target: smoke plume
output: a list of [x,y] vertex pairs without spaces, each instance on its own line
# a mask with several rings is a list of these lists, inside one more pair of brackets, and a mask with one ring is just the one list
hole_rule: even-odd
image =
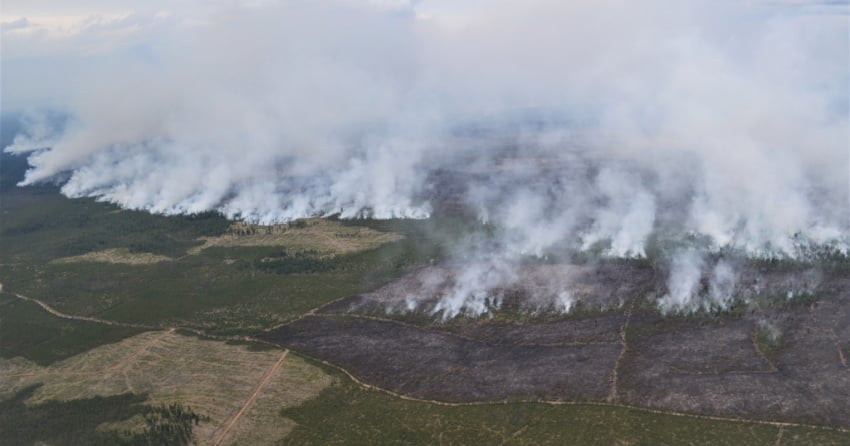
[[[642,2],[533,0],[525,2],[362,2],[338,0],[313,2],[287,1],[222,6],[195,16],[144,12],[88,22],[69,36],[45,38],[35,19],[9,22],[3,26],[3,103],[12,108],[57,109],[66,117],[60,124],[33,111],[26,115],[24,130],[5,151],[27,155],[31,166],[21,186],[55,180],[68,197],[92,196],[124,207],[168,214],[216,210],[231,218],[267,224],[314,216],[428,218],[443,199],[453,200],[494,228],[498,238],[484,246],[464,245],[456,257],[465,265],[434,311],[449,316],[464,312],[479,314],[502,301],[493,291],[518,280],[516,264],[529,257],[544,258],[568,250],[639,259],[652,247],[668,252],[671,264],[666,293],[658,302],[663,311],[686,311],[693,307],[728,308],[738,279],[732,263],[713,264],[706,287],[700,283],[706,254],[727,250],[750,256],[800,258],[818,246],[847,254],[850,220],[847,5],[724,1]],[[540,303],[568,311],[575,301],[563,283]],[[41,60],[56,64],[47,73]]]

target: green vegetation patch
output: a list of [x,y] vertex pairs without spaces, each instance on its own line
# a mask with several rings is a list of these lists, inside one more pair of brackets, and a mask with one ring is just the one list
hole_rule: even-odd
[[[176,404],[157,406],[144,405],[147,396],[127,393],[121,395],[65,401],[50,401],[35,405],[28,405],[24,403],[39,386],[35,385],[23,389],[10,398],[0,402],[0,437],[5,445],[60,444],[75,445],[186,445],[193,441],[192,428],[203,418],[192,410]],[[138,415],[145,418],[145,428],[139,431],[125,431],[121,432],[97,428],[106,423],[116,423]]]
[[98,397],[64,402],[52,401],[30,407],[23,402],[35,392],[38,386],[34,385],[20,391],[11,398],[0,402],[0,435],[5,445],[32,445],[41,442],[49,444],[68,444],[109,445],[120,444],[122,439],[118,432],[100,431],[95,428],[102,423],[121,421],[141,413],[145,396],[128,394],[106,397]]
[[61,319],[47,312],[34,303],[20,300],[8,293],[0,293],[0,357],[7,358],[21,356],[40,365],[47,365],[102,345],[112,343],[146,331],[142,329],[106,325],[93,322]]
[[780,445],[787,446],[834,446],[845,445],[850,443],[850,434],[831,430],[816,429],[797,427],[784,427]]
[[186,250],[202,243],[198,238],[223,234],[231,223],[213,211],[193,215],[168,217],[141,211],[120,210],[115,206],[88,198],[78,199],[68,199],[51,188],[31,188],[2,190],[2,217],[0,221],[0,258],[5,262],[37,261],[41,262],[115,248],[127,248],[130,253],[146,252],[168,257],[178,257],[185,254]]
[[318,252],[293,252],[277,247],[210,247],[195,255],[183,256],[168,262],[134,264],[77,262],[65,263],[14,262],[0,265],[0,277],[7,289],[42,300],[66,313],[134,323],[193,327],[219,334],[252,334],[284,322],[331,301],[372,289],[435,257],[437,248],[420,240],[403,238],[369,250],[323,258]]
[[40,299],[66,313],[126,322],[156,325],[188,326],[216,333],[245,334],[254,333],[286,321],[328,302],[373,288],[401,274],[410,263],[406,258],[411,255],[401,246],[395,246],[399,241],[373,251],[334,258],[329,265],[316,260],[322,267],[312,268],[303,258],[289,265],[294,269],[306,268],[312,271],[286,274],[282,271],[257,267],[247,248],[236,255],[244,255],[252,260],[241,258],[229,263],[215,257],[215,253],[187,257],[178,261],[139,265],[76,263],[33,266],[0,267],[0,274],[7,289]]

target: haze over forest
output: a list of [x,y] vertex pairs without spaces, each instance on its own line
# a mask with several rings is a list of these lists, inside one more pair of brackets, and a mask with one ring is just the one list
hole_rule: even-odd
[[648,246],[660,247],[669,266],[669,295],[659,304],[672,310],[691,309],[701,269],[712,269],[713,302],[723,305],[735,283],[734,264],[704,260],[722,250],[760,257],[808,258],[814,253],[847,254],[850,229],[848,32],[847,3],[734,1],[637,2],[536,0],[527,2],[357,1],[337,0],[320,2],[156,3],[138,9],[116,3],[58,7],[48,2],[10,4],[3,9],[3,111],[20,113],[23,130],[5,152],[26,156],[31,167],[20,186],[56,182],[68,197],[95,197],[125,207],[170,215],[215,210],[230,218],[270,224],[317,216],[427,219],[448,199],[495,230],[495,239],[467,241],[455,255],[467,265],[463,289],[455,290],[451,313],[478,308],[488,289],[515,280],[516,264],[529,257],[546,258],[567,251],[593,251],[609,257],[646,258]]
[[0,445],[314,445],[318,444],[705,445],[837,446],[850,444],[850,0],[0,0]]

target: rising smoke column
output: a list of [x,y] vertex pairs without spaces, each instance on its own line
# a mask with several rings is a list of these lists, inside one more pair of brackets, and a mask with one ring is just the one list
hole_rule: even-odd
[[[431,214],[435,172],[452,171],[467,207],[498,230],[498,244],[470,250],[479,253],[444,309],[479,312],[491,289],[514,279],[511,266],[527,256],[542,257],[566,249],[592,251],[611,257],[643,257],[652,238],[698,238],[703,254],[730,248],[754,256],[798,257],[811,246],[830,245],[846,254],[850,221],[848,142],[848,54],[846,5],[825,11],[755,2],[572,2],[540,1],[447,5],[426,1],[416,5],[345,1],[297,2],[224,7],[194,21],[153,14],[82,28],[71,41],[41,40],[21,26],[4,26],[4,72],[7,79],[28,79],[29,60],[64,55],[56,63],[74,64],[73,81],[42,80],[46,92],[54,83],[68,87],[50,103],[68,117],[61,127],[30,113],[23,132],[6,151],[27,155],[31,166],[22,185],[58,180],[69,197],[93,196],[125,207],[169,214],[218,210],[229,217],[270,224],[311,216],[426,218]],[[661,305],[682,309],[691,285],[686,255],[672,252],[670,292]],[[718,266],[710,293],[721,306],[733,274]],[[7,82],[3,94],[25,107],[30,103]],[[101,49],[88,43],[104,36],[112,43]]]

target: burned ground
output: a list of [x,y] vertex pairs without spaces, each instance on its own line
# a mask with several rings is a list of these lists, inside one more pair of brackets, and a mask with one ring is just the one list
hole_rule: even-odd
[[272,332],[266,339],[286,345],[312,356],[328,360],[341,365],[364,381],[399,393],[416,397],[446,401],[482,401],[538,399],[596,400],[607,396],[612,370],[620,350],[619,343],[603,343],[575,345],[494,344],[423,329],[392,321],[384,321],[357,317],[323,316],[308,316],[295,323]]
[[680,323],[667,323],[652,315],[635,315],[631,321],[628,342],[629,348],[620,367],[619,399],[626,403],[646,407],[729,416],[850,426],[850,372],[839,348],[849,342],[846,331],[839,337],[835,328],[848,326],[850,315],[845,301],[822,301],[816,305],[786,309],[779,315],[772,315],[782,327],[776,353],[769,355],[757,338],[762,316],[748,317],[726,323],[695,327]]
[[[440,322],[426,313],[412,318],[390,311],[419,280],[418,272],[374,292],[342,300],[315,313],[265,334],[263,338],[342,367],[366,383],[412,397],[451,402],[515,400],[587,401],[610,402],[664,410],[771,421],[787,421],[850,427],[850,369],[846,360],[850,349],[850,297],[845,269],[814,273],[792,268],[767,270],[762,266],[743,271],[742,282],[751,286],[752,304],[714,315],[662,316],[650,300],[664,290],[652,270],[642,266],[608,266],[596,272],[582,267],[549,265],[526,276],[528,284],[539,274],[549,274],[558,269],[575,272],[580,298],[589,300],[597,293],[607,304],[601,311],[555,317],[496,315]],[[790,282],[803,282],[804,297],[789,299],[778,294]]]
[[503,345],[555,345],[591,343],[620,343],[619,332],[626,319],[625,315],[619,314],[612,315],[601,315],[591,318],[562,320],[529,324],[512,321],[495,320],[467,321],[463,323],[433,325],[433,329],[443,331],[457,336],[471,338],[491,343]]

